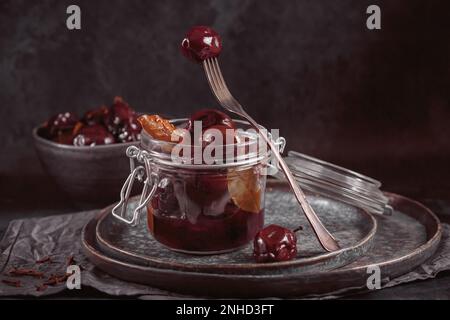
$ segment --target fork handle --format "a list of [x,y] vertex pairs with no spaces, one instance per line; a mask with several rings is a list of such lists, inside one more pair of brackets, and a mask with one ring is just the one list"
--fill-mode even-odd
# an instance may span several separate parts
[[322,223],[306,199],[304,192],[302,191],[292,174],[285,161],[277,150],[277,148],[269,138],[266,133],[262,131],[257,123],[250,116],[246,114],[247,119],[263,138],[270,148],[280,164],[281,168],[287,179],[291,188],[293,191],[297,200],[301,206],[318,239],[323,248],[329,252],[341,249],[335,239]]

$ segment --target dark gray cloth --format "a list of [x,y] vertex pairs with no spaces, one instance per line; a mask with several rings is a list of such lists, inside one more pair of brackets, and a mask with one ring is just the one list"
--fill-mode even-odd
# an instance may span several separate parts
[[[80,238],[82,227],[99,211],[87,211],[78,213],[40,218],[15,220],[10,223],[0,243],[0,280],[17,279],[21,281],[21,287],[13,287],[0,281],[0,296],[13,296],[17,295],[40,296],[52,294],[67,290],[65,282],[54,286],[49,286],[43,291],[38,291],[36,287],[41,284],[52,274],[65,274],[67,265],[67,259],[72,256],[75,264],[81,265],[82,270],[81,287],[89,286],[113,296],[134,296],[146,299],[196,298],[173,293],[143,285],[127,282],[114,278],[94,267],[82,254]],[[450,226],[443,223],[443,236],[441,244],[433,257],[410,273],[391,280],[382,287],[391,287],[403,283],[435,277],[439,272],[450,269]],[[44,278],[39,278],[27,276],[13,277],[9,273],[14,267],[27,268],[34,268],[44,273]],[[316,298],[336,298],[355,291],[350,289],[313,297]],[[50,257],[52,262],[37,263],[35,262],[45,257]]]

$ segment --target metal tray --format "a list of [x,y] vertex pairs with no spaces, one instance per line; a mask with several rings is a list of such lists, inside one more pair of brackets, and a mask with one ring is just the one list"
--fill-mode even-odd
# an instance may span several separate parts
[[[304,215],[299,211],[299,207],[293,195],[289,191],[289,186],[282,182],[269,183],[266,198],[265,219],[266,225],[275,223],[294,229],[300,225],[305,229],[297,233],[299,253],[297,257],[291,261],[271,263],[255,263],[252,257],[252,243],[234,252],[205,256],[191,255],[175,252],[165,247],[151,237],[147,228],[147,222],[144,214],[138,226],[131,227],[114,218],[110,213],[111,207],[104,209],[99,217],[96,229],[96,240],[101,250],[112,257],[142,265],[151,266],[160,268],[199,272],[245,274],[279,273],[284,272],[286,268],[295,268],[295,273],[329,270],[351,263],[365,254],[371,248],[376,230],[376,220],[369,214],[362,209],[333,200],[317,196],[308,196],[308,200],[321,219],[340,243],[342,249],[330,253],[323,250],[316,238]],[[134,210],[139,198],[133,198],[128,205],[128,210]]]
[[207,296],[234,297],[261,297],[276,296],[281,297],[310,295],[327,293],[350,288],[365,288],[368,275],[367,270],[368,266],[379,265],[383,281],[405,273],[415,268],[427,259],[435,252],[441,237],[441,226],[438,219],[429,209],[418,203],[398,195],[386,193],[395,211],[391,217],[377,217],[378,227],[373,249],[357,261],[339,269],[323,271],[297,272],[297,268],[282,268],[269,270],[260,274],[231,274],[219,272],[215,273],[172,269],[157,267],[115,257],[101,249],[97,242],[95,232],[97,224],[102,215],[88,223],[84,229],[82,235],[83,249],[88,258],[97,266],[108,273],[124,280],[151,285],[157,287],[177,292]]

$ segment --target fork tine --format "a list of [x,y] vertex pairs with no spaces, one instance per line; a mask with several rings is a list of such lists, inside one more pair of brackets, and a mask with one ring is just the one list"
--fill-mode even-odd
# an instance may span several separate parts
[[225,108],[235,113],[235,108],[232,103],[233,99],[224,82],[220,79],[217,71],[213,63],[212,59],[207,59],[204,63],[206,72],[207,74],[208,80],[213,91],[220,105]]
[[207,75],[208,83],[217,100],[221,101],[217,93],[217,89],[214,81],[213,80],[212,76],[207,60],[204,60],[203,63],[204,70],[206,75]]
[[215,84],[216,87],[219,92],[220,98],[221,96],[220,103],[223,105],[228,108],[229,107],[227,102],[228,102],[230,93],[226,91],[226,86],[223,81],[223,77],[221,80],[213,62],[213,59],[208,59],[208,64],[212,79],[214,80]]
[[215,79],[209,59],[207,59],[203,61],[203,66],[208,79],[208,82],[216,98],[219,102],[221,105],[223,99],[219,88],[217,84],[217,80]]
[[208,64],[210,73],[215,85],[218,94],[220,98],[219,101],[221,104],[225,104],[228,99],[226,90],[224,90],[224,84],[218,76],[213,63],[213,59],[208,59]]
[[213,58],[212,61],[212,65],[214,73],[218,80],[218,83],[220,86],[221,91],[223,91],[227,101],[228,108],[232,109],[232,111],[240,113],[242,112],[242,108],[237,100],[234,98],[229,90],[223,77],[221,71],[217,58]]
[[230,91],[228,89],[224,79],[221,72],[220,67],[218,64],[218,60],[215,58],[212,59],[212,62],[213,68],[215,72],[215,73],[222,85],[222,86],[227,92],[230,96],[232,96]]
[[212,70],[214,75],[217,80],[221,90],[223,90],[224,93],[227,98],[231,97],[231,94],[227,87],[227,86],[223,77],[221,73],[220,68],[216,59],[214,57],[211,61]]

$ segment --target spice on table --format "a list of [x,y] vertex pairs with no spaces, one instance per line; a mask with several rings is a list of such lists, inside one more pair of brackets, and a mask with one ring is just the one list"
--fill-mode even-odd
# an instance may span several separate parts
[[21,287],[22,285],[20,280],[16,279],[2,279],[2,283],[3,283],[10,286],[15,287]]
[[29,276],[41,278],[43,277],[44,273],[36,270],[35,269],[21,268],[14,268],[9,271],[9,273],[10,275],[15,276]]
[[75,262],[74,256],[72,255],[70,255],[67,259],[67,263],[66,261],[67,266],[73,265]]
[[40,264],[48,262],[51,263],[52,261],[51,257],[50,256],[46,256],[41,259],[35,261],[37,262],[35,263]]
[[37,291],[41,292],[46,290],[49,287],[47,286],[52,286],[60,284],[65,282],[67,279],[69,275],[70,274],[63,274],[59,275],[55,274],[52,274],[48,279],[41,284],[37,286],[36,287],[36,291]]
[[42,285],[36,286],[36,291],[41,292],[45,291],[48,287],[48,286],[44,284],[40,284]]
[[45,285],[56,285],[62,283],[64,283],[67,279],[69,275],[70,274],[63,274],[61,275],[53,274],[42,284]]

